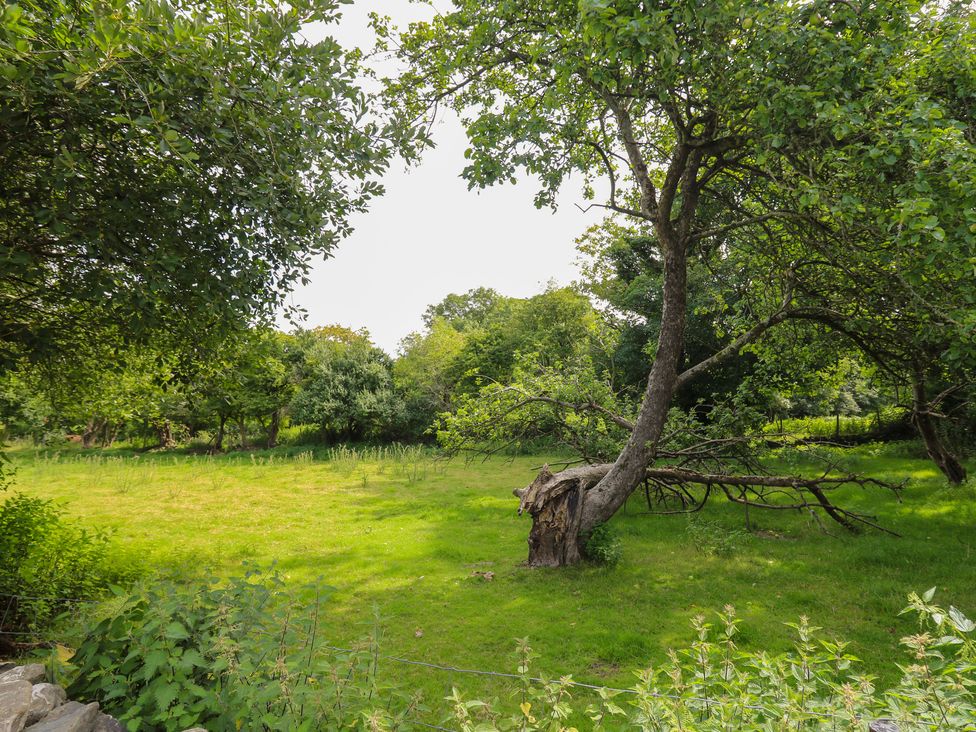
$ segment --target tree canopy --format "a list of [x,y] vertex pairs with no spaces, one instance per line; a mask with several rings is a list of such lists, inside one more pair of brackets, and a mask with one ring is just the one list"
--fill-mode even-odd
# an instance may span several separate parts
[[[388,85],[388,94],[421,116],[449,104],[464,118],[470,143],[464,175],[473,187],[508,181],[521,169],[540,180],[536,205],[553,205],[556,192],[572,175],[583,177],[585,194],[596,205],[626,219],[651,244],[661,311],[643,401],[626,443],[612,463],[541,475],[522,495],[522,508],[531,512],[530,563],[567,564],[579,559],[581,538],[608,519],[652,472],[671,483],[754,487],[755,501],[747,489],[725,491],[734,501],[763,504],[756,486],[779,484],[800,487],[833,518],[849,523],[825,498],[821,487],[792,478],[720,477],[654,468],[676,390],[741,353],[742,349],[788,320],[809,318],[842,330],[861,310],[877,320],[921,294],[930,282],[953,303],[927,308],[940,317],[912,321],[953,327],[956,346],[971,336],[972,290],[969,275],[976,242],[971,107],[972,61],[955,56],[972,52],[973,14],[965,3],[883,2],[749,2],[496,0],[456,0],[453,11],[412,27],[402,37],[398,53],[411,70]],[[697,260],[729,262],[737,271],[743,296],[727,344],[694,364],[687,361],[690,274]],[[890,285],[907,294],[883,305],[880,296]]]
[[66,347],[107,326],[132,339],[178,340],[191,351],[203,341],[276,312],[290,287],[304,280],[311,257],[327,255],[350,229],[349,218],[382,190],[377,181],[397,143],[392,122],[379,114],[359,85],[363,71],[358,50],[346,51],[331,37],[311,44],[300,33],[307,23],[335,23],[341,3],[264,0],[224,3],[207,0],[37,2],[6,3],[0,20],[0,309],[0,358]]

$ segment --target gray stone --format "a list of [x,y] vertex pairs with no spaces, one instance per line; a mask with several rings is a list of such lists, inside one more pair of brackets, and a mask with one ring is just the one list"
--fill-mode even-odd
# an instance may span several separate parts
[[893,720],[889,719],[880,719],[869,723],[869,728],[870,732],[899,732],[899,728]]
[[204,728],[196,727],[198,728],[192,728],[182,731],[185,732],[209,732]]
[[126,728],[118,721],[114,718],[104,713],[98,716],[95,723],[92,732],[126,732]]
[[97,702],[85,705],[78,702],[71,701],[55,709],[38,722],[27,729],[31,732],[92,732],[99,713],[99,706]]
[[44,666],[40,664],[29,664],[22,666],[17,666],[0,674],[0,683],[18,680],[25,680],[33,684],[45,681],[46,673]]
[[64,705],[60,706],[45,716],[44,721],[55,720],[63,716],[69,715],[87,706],[77,701],[67,701]]
[[1,674],[15,667],[16,664],[9,662],[0,663],[0,674]]
[[31,684],[25,680],[11,680],[0,685],[0,732],[20,732],[24,729],[31,702]]
[[62,687],[47,683],[39,683],[32,686],[30,709],[27,720],[27,725],[31,725],[43,718],[54,709],[62,705],[66,700],[66,692]]

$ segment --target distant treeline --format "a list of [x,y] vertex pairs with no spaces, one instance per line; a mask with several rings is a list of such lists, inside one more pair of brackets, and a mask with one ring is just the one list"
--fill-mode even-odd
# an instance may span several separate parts
[[[70,438],[88,447],[107,446],[123,439],[138,447],[166,447],[185,444],[216,451],[249,446],[273,446],[284,440],[331,444],[343,442],[435,441],[441,417],[478,403],[480,394],[511,388],[541,395],[538,383],[526,384],[540,374],[556,375],[575,400],[592,399],[596,391],[613,400],[624,414],[637,407],[651,359],[646,348],[655,333],[653,302],[640,319],[602,303],[584,285],[573,288],[550,288],[530,299],[509,298],[485,287],[447,297],[424,312],[424,330],[405,337],[395,358],[374,345],[366,332],[332,325],[286,333],[267,328],[254,328],[225,341],[217,351],[203,354],[166,354],[104,341],[54,359],[24,363],[0,379],[0,417],[8,435],[51,444]],[[798,369],[753,355],[742,356],[686,389],[680,399],[688,411],[705,420],[717,403],[752,411],[768,422],[807,417],[860,417],[868,430],[904,398],[854,352],[832,352],[825,362]],[[723,345],[712,323],[703,322],[690,346],[705,352]]]

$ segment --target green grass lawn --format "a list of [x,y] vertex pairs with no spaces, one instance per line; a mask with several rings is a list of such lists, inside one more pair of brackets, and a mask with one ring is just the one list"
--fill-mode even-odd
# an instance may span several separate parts
[[[912,621],[898,615],[908,592],[938,585],[940,600],[976,612],[976,503],[972,488],[948,489],[929,462],[899,447],[851,451],[847,460],[854,468],[893,480],[911,478],[901,502],[878,490],[846,489],[836,495],[841,504],[870,511],[903,538],[873,533],[853,537],[832,526],[827,537],[809,517],[783,512],[752,513],[753,523],[765,531],[741,537],[730,556],[704,556],[689,538],[686,518],[639,515],[646,508],[640,495],[613,522],[622,539],[623,557],[617,568],[587,566],[561,570],[536,570],[523,567],[529,519],[517,517],[511,489],[530,482],[542,456],[480,462],[434,462],[415,453],[396,459],[376,454],[364,461],[347,452],[332,452],[332,461],[293,450],[216,457],[61,451],[12,450],[18,491],[59,500],[79,523],[114,530],[118,551],[157,564],[208,567],[221,574],[238,573],[242,561],[273,562],[294,582],[321,579],[336,588],[327,624],[330,641],[342,646],[368,633],[376,607],[384,630],[384,653],[471,668],[511,671],[515,637],[527,637],[540,656],[535,668],[553,675],[571,673],[577,681],[631,685],[633,669],[662,658],[667,648],[692,641],[689,618],[732,603],[745,620],[741,641],[743,648],[781,650],[791,643],[792,631],[783,624],[806,614],[830,636],[848,639],[869,672],[893,681],[900,637],[912,632]],[[478,693],[493,693],[479,681],[414,667],[390,666],[389,674],[438,698],[454,683]],[[718,501],[705,509],[704,518],[730,530],[743,528],[742,510]],[[491,582],[474,574],[493,571]]]

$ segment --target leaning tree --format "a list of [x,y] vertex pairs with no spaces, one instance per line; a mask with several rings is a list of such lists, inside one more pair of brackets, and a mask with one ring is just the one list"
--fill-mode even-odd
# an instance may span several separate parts
[[[410,70],[387,86],[390,97],[423,117],[448,104],[462,116],[470,142],[464,174],[472,187],[511,181],[521,169],[540,181],[536,205],[554,205],[556,191],[572,174],[582,181],[590,203],[627,219],[654,241],[661,268],[661,323],[641,405],[615,460],[553,472],[545,468],[528,488],[520,490],[521,508],[532,515],[529,564],[554,566],[575,563],[588,532],[611,517],[647,478],[682,485],[721,486],[732,499],[749,504],[751,491],[780,487],[795,491],[845,524],[858,520],[827,501],[824,489],[853,476],[806,480],[791,476],[717,474],[662,465],[662,436],[676,390],[797,314],[795,268],[817,254],[803,246],[809,233],[841,230],[864,209],[855,190],[824,211],[817,196],[819,180],[834,174],[846,151],[858,150],[884,136],[880,128],[907,125],[921,133],[940,127],[934,114],[899,120],[886,113],[912,98],[923,101],[913,81],[927,44],[937,45],[944,6],[908,1],[719,2],[711,0],[455,0],[453,10],[402,34],[397,51]],[[800,249],[797,264],[770,274],[782,297],[720,351],[695,364],[684,364],[689,263],[704,247],[730,248],[755,232],[766,246]],[[865,246],[864,237],[825,237],[833,247]],[[926,253],[936,239],[922,236],[916,245]]]

